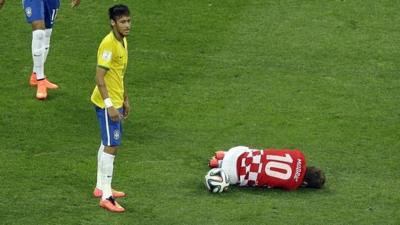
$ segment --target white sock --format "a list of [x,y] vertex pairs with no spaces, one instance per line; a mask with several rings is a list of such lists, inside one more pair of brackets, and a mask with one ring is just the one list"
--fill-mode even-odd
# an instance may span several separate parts
[[101,181],[101,157],[104,150],[104,146],[105,147],[101,142],[101,144],[98,151],[97,162],[97,177],[96,188],[100,189],[101,190],[102,190]]
[[43,30],[36,30],[32,32],[32,48],[33,68],[33,72],[36,73],[36,78],[39,79],[44,79],[44,43],[45,31]]
[[50,40],[52,32],[52,29],[47,29],[45,30],[44,43],[44,62],[43,60],[44,64],[46,62],[49,51],[50,45]]
[[111,185],[113,172],[113,163],[115,156],[107,153],[103,152],[101,158],[101,166],[102,180],[101,184],[103,193],[102,198],[104,200],[107,198],[111,197],[112,195]]

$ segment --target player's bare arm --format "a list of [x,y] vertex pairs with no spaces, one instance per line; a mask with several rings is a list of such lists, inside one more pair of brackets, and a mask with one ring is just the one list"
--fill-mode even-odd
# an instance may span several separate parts
[[124,85],[124,95],[123,110],[123,115],[124,119],[128,119],[127,118],[130,112],[131,106],[130,108],[129,100],[125,84]]
[[80,5],[80,0],[72,0],[71,3],[71,7],[74,8]]
[[[99,67],[97,67],[96,74],[96,85],[97,85],[101,95],[103,99],[105,99],[109,98],[108,92],[104,79],[104,77],[107,72],[107,70],[103,68]],[[112,106],[108,108],[107,111],[110,117],[113,121],[119,121],[121,118],[121,114],[115,109],[116,108]]]
[[0,10],[2,8],[5,2],[5,0],[0,0]]

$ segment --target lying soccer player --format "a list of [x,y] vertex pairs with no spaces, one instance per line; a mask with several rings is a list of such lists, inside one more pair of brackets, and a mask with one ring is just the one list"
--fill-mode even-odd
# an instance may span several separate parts
[[305,158],[302,152],[297,150],[280,149],[282,150],[272,149],[258,150],[249,148],[244,146],[238,146],[230,149],[226,152],[222,151],[217,151],[208,164],[210,168],[222,168],[229,178],[231,184],[237,184],[240,186],[253,186],[273,188],[282,188],[288,190],[293,190],[300,187],[317,188],[321,188],[325,182],[325,177],[324,173],[321,169],[314,167],[306,167],[306,163]]

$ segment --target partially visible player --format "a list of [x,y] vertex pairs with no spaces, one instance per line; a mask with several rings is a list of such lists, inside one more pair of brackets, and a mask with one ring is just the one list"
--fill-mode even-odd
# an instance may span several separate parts
[[[47,80],[44,71],[44,65],[46,61],[50,46],[50,38],[52,33],[52,29],[60,6],[60,0],[23,0],[22,2],[27,22],[31,24],[32,28],[32,45],[31,45],[33,64],[33,70],[29,82],[31,86],[37,86],[36,99],[42,100],[47,98],[47,89],[56,89],[59,87]],[[75,7],[80,4],[80,0],[71,0],[71,6]],[[6,0],[0,0],[0,9],[4,4]]]
[[240,186],[255,186],[273,188],[280,188],[288,190],[293,190],[300,187],[321,188],[325,182],[325,177],[324,173],[321,169],[314,167],[307,167],[305,158],[302,152],[298,150],[280,149],[282,150],[272,149],[257,150],[242,146],[238,146],[232,148],[226,152],[222,151],[217,151],[208,164],[212,168],[219,167],[223,169],[230,179],[230,184],[236,184]]
[[98,151],[97,185],[92,194],[96,197],[101,197],[99,205],[108,210],[114,212],[124,212],[125,210],[122,206],[118,204],[115,198],[125,196],[125,193],[112,190],[111,185],[113,173],[113,163],[119,147],[121,143],[122,131],[122,125],[121,120],[126,119],[130,111],[128,95],[125,86],[124,79],[128,61],[128,46],[126,38],[130,31],[131,25],[131,20],[129,8],[124,5],[115,5],[109,9],[109,17],[112,30],[101,42],[97,54],[96,85],[91,97],[91,100],[94,105],[100,125],[102,142]]

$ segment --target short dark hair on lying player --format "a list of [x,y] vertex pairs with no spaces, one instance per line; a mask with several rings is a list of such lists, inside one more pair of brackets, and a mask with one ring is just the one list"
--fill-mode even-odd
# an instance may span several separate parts
[[315,188],[322,188],[325,182],[325,176],[324,172],[320,169],[315,167],[307,167],[305,177],[304,175],[303,183],[302,187]]
[[125,5],[121,4],[119,4],[112,6],[108,11],[109,13],[109,17],[110,19],[115,21],[119,18],[123,16],[130,16],[130,12],[129,8]]

